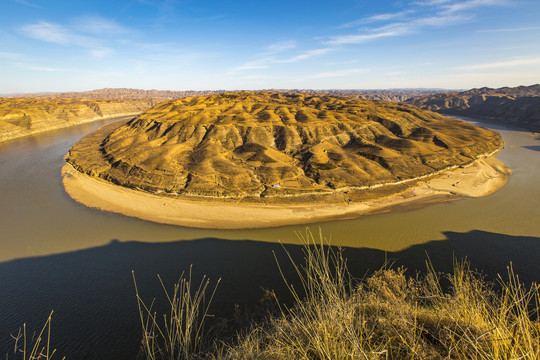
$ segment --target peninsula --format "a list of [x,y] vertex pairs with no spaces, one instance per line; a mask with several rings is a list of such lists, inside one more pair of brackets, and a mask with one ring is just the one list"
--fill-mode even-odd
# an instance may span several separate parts
[[159,104],[126,123],[117,123],[104,127],[82,139],[69,150],[63,170],[63,182],[68,194],[85,205],[157,222],[206,228],[234,228],[265,227],[358,216],[412,203],[445,200],[463,196],[484,196],[505,185],[509,172],[503,164],[492,157],[503,145],[501,137],[493,131],[405,104],[306,94],[263,92],[236,92],[208,96],[190,97]]

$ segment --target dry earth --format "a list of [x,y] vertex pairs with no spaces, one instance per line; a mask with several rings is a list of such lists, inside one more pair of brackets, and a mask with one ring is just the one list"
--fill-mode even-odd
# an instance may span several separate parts
[[69,99],[21,98],[0,98],[0,142],[14,139],[47,131],[71,126],[87,122],[108,118],[132,115],[136,115],[156,104],[153,99],[135,100],[99,100]]
[[460,166],[464,166],[493,153],[503,146],[502,138],[495,132],[407,105],[337,97],[263,92],[255,93],[246,92],[180,99],[158,105],[116,129],[106,128],[87,136],[70,149],[67,160],[78,171],[126,187],[169,196],[198,196],[223,199],[242,199],[255,202],[311,202],[315,199],[342,202],[344,195],[348,200],[356,201],[404,190],[417,180]]

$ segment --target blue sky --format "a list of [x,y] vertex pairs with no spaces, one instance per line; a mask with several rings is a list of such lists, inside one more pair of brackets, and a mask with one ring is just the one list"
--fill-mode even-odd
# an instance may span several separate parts
[[268,1],[112,0],[73,1],[59,0],[0,0],[0,93],[55,91],[79,91],[110,87],[177,90],[298,88],[337,89],[411,88],[416,87],[464,89],[485,86],[493,87],[527,85],[540,82],[540,0],[534,0],[338,0],[328,1],[280,0]]

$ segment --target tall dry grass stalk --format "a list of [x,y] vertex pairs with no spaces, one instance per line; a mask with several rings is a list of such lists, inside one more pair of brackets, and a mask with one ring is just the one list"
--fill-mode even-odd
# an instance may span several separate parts
[[[209,308],[220,281],[219,279],[213,289],[209,288],[210,284],[210,279],[204,276],[197,288],[193,285],[191,266],[186,278],[183,272],[178,281],[174,286],[172,292],[168,292],[159,274],[158,278],[163,289],[169,306],[169,313],[159,316],[153,309],[154,301],[148,306],[141,299],[134,274],[133,278],[139,310],[140,319],[143,331],[142,351],[146,360],[185,360],[195,358],[202,349],[205,321],[209,316]],[[210,297],[206,297],[210,289]]]
[[[535,284],[526,290],[509,266],[508,280],[500,280],[500,291],[496,291],[480,276],[471,270],[467,261],[455,261],[453,273],[445,275],[436,272],[431,263],[427,262],[427,273],[421,277],[407,277],[403,268],[393,269],[383,268],[362,281],[352,280],[341,252],[332,250],[320,232],[318,241],[308,229],[301,237],[304,242],[304,265],[299,265],[290,257],[302,288],[296,289],[289,281],[285,280],[295,300],[295,305],[270,321],[267,327],[256,327],[247,334],[239,336],[235,345],[222,348],[212,359],[378,359],[475,359],[481,360],[504,359],[540,359],[539,287]],[[450,283],[449,287],[441,285],[442,280]]]
[[16,336],[12,336],[14,343],[12,357],[10,357],[10,353],[6,354],[6,360],[12,359],[13,360],[52,360],[57,350],[51,350],[50,346],[52,310],[45,323],[37,335],[35,333],[29,338],[27,334],[26,322],[22,327]]

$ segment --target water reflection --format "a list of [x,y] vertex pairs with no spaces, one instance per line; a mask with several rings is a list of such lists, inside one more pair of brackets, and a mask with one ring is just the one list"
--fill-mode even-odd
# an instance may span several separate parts
[[[77,359],[133,359],[139,343],[137,310],[130,270],[135,270],[143,295],[150,299],[162,293],[155,275],[160,273],[169,284],[193,263],[195,278],[206,274],[215,279],[223,277],[213,311],[217,316],[229,316],[237,303],[242,307],[255,306],[263,293],[261,287],[276,289],[286,300],[282,279],[277,271],[272,251],[285,258],[279,240],[297,257],[301,257],[294,231],[304,231],[304,225],[270,229],[222,231],[193,229],[157,224],[87,208],[71,200],[63,191],[59,175],[64,156],[73,143],[104,122],[88,124],[0,145],[0,263],[0,352],[3,357],[8,348],[9,334],[25,321],[34,330],[41,325],[51,309],[55,311],[53,322],[54,342],[61,352]],[[345,247],[351,270],[359,277],[370,269],[377,269],[387,258],[414,271],[423,268],[427,252],[438,270],[449,271],[454,255],[459,258],[467,256],[471,263],[493,277],[497,273],[504,273],[510,260],[523,281],[540,281],[540,269],[537,259],[540,248],[540,186],[540,137],[530,133],[490,124],[490,128],[500,131],[506,144],[498,156],[514,172],[507,186],[489,197],[463,200],[356,219],[328,222],[315,225],[331,238],[332,245]]]

